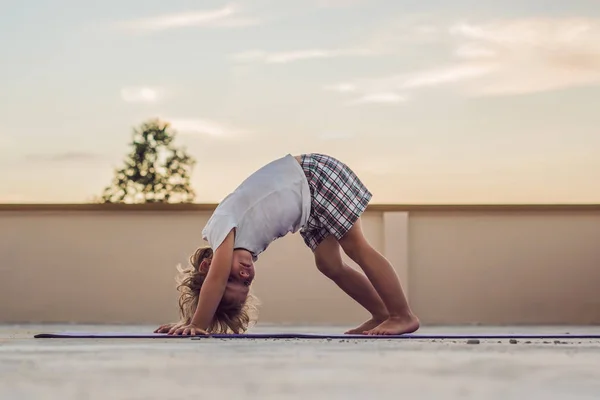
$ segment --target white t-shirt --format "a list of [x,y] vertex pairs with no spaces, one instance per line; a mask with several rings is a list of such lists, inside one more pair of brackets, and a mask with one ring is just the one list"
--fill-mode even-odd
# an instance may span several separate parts
[[202,232],[203,239],[207,241],[214,251],[218,248],[232,229],[236,228],[234,248],[242,248],[251,252],[254,260],[275,240],[286,235],[290,232],[294,233],[301,229],[307,222],[311,208],[311,197],[307,179],[300,165],[293,155],[289,154],[281,158],[273,161],[259,169],[242,182],[234,191],[222,200],[208,221]]

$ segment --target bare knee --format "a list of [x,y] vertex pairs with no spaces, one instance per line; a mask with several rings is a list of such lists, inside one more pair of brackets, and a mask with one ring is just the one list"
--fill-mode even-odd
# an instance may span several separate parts
[[314,254],[316,267],[319,271],[330,279],[335,280],[343,272],[344,266],[340,249],[340,245],[333,236],[328,236],[316,247]]
[[340,258],[339,262],[333,260],[320,257],[316,257],[315,260],[316,266],[319,271],[331,280],[335,280],[343,272],[344,264]]

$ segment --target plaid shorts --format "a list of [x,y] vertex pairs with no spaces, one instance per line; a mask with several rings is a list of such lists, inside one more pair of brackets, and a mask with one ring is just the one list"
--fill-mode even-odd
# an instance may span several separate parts
[[306,245],[313,251],[328,235],[332,235],[339,240],[346,234],[365,210],[373,195],[348,166],[330,156],[312,153],[313,154],[302,154],[301,165],[307,178],[311,194],[311,210],[307,224],[299,231]]

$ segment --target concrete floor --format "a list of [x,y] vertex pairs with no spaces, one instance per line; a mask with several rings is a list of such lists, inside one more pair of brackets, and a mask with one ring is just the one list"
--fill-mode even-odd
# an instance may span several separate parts
[[[0,399],[12,400],[29,399],[60,400],[173,399],[209,398],[222,399],[365,399],[371,396],[378,399],[390,397],[412,399],[524,399],[538,396],[544,399],[600,399],[600,340],[542,341],[482,341],[478,344],[467,344],[465,340],[434,341],[392,340],[231,340],[209,339],[198,340],[148,339],[143,340],[33,339],[32,334],[56,331],[120,331],[137,332],[150,331],[155,327],[107,326],[0,326]],[[421,333],[459,332],[464,333],[492,332],[549,333],[582,332],[600,334],[600,327],[491,328],[473,327],[453,328],[423,327]],[[262,326],[253,332],[343,332],[344,327],[274,327]]]

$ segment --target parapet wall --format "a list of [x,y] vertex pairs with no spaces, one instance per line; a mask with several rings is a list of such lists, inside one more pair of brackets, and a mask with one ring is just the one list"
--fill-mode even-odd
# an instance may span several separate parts
[[[382,206],[370,206],[363,218],[363,226],[370,242],[394,264],[415,310],[425,324],[600,324],[600,205],[538,206]],[[0,205],[0,323],[45,322],[156,324],[177,320],[177,295],[174,278],[176,263],[186,263],[194,248],[204,245],[200,234],[215,205],[80,205]],[[355,324],[368,317],[365,311],[316,270],[311,253],[304,245],[299,235],[289,235],[272,244],[256,263],[257,273],[254,291],[262,302],[260,322],[300,324]]]

